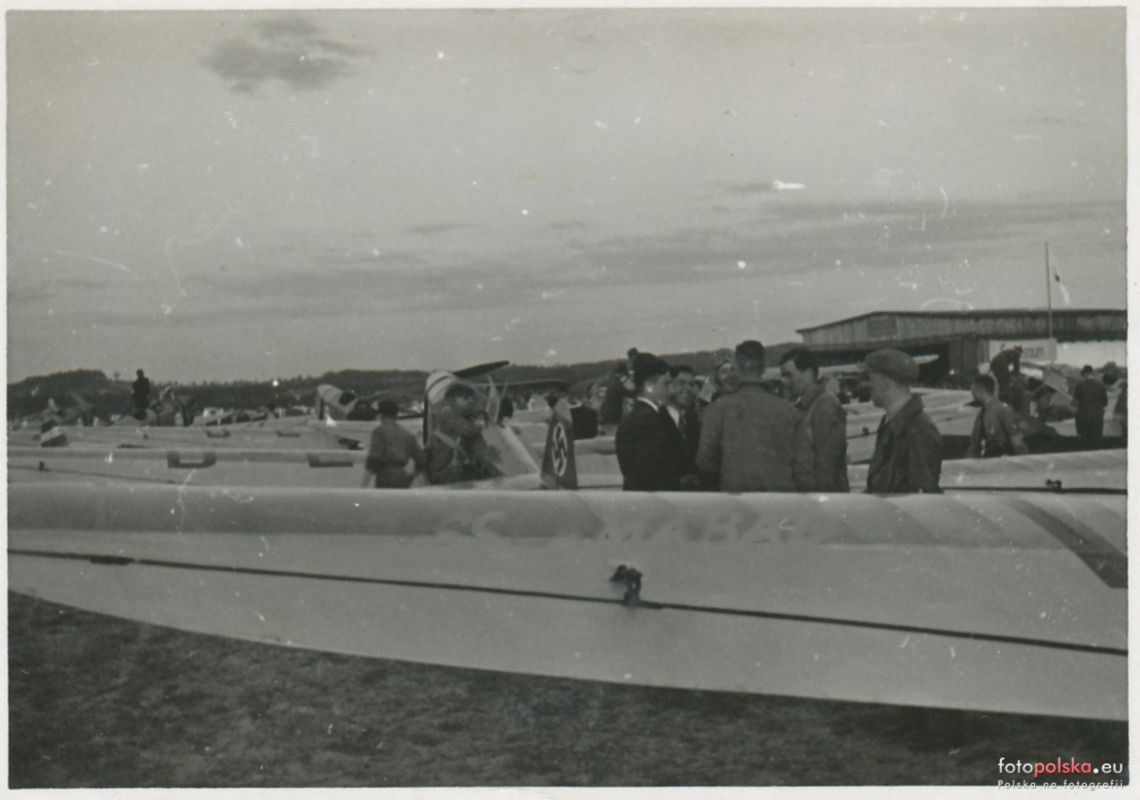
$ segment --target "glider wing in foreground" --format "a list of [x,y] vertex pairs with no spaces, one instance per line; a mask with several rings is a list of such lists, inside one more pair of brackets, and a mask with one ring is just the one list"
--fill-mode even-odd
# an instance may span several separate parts
[[1127,717],[1125,497],[1114,495],[970,492],[940,496],[651,494],[607,492],[391,491],[56,483],[9,487],[9,588],[44,599],[143,622],[263,642],[393,659],[657,686],[1116,720]]

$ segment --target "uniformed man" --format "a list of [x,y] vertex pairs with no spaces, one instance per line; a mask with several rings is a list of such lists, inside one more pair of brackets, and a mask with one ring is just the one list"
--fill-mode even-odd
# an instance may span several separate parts
[[379,424],[371,434],[369,448],[365,463],[364,487],[370,482],[377,488],[392,489],[409,487],[416,475],[426,467],[425,454],[416,436],[399,425],[397,421],[398,405],[390,400],[383,400],[378,403]]
[[1078,383],[1073,392],[1073,399],[1076,406],[1076,424],[1077,434],[1086,446],[1092,449],[1099,448],[1102,443],[1105,411],[1108,403],[1107,390],[1101,381],[1096,380],[1093,368],[1087,364],[1081,371],[1082,381]]
[[996,382],[992,376],[979,374],[974,379],[972,387],[972,396],[981,406],[973,429],[967,454],[968,458],[990,458],[1016,454],[1021,455],[1030,452],[1018,427],[1013,410],[996,396]]

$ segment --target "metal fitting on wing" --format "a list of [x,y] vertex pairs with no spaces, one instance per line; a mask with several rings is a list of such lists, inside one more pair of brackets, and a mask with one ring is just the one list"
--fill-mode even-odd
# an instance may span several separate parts
[[642,573],[638,570],[621,564],[611,577],[609,581],[617,583],[625,583],[626,589],[622,601],[623,605],[633,607],[641,604],[640,596]]

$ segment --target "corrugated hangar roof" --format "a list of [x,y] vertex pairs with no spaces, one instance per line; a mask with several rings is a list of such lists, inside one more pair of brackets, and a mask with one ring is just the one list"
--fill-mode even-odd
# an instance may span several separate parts
[[[1047,308],[992,309],[935,311],[872,311],[846,318],[813,326],[797,329],[797,333],[802,334],[877,316],[917,317],[930,319],[945,318],[957,319],[982,317],[997,318],[1025,317],[1042,315],[1048,312]],[[1078,309],[1070,308],[1058,309],[1054,308],[1052,312],[1055,319],[1075,315],[1127,314],[1127,309],[1111,308],[1090,308]]]

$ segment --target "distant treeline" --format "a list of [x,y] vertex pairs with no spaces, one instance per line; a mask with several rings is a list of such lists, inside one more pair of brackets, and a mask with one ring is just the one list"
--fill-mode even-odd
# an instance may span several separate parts
[[[197,405],[230,408],[257,408],[263,406],[314,405],[316,386],[325,382],[364,397],[380,393],[400,403],[421,398],[427,371],[346,369],[328,372],[316,377],[300,376],[279,380],[276,387],[271,380],[210,382],[172,385],[178,396]],[[8,386],[9,417],[18,417],[41,412],[50,397],[63,407],[75,405],[74,395],[93,405],[102,413],[125,413],[130,410],[130,386],[135,376],[110,378],[100,370],[78,369],[49,375],[29,377]],[[603,378],[620,362],[624,362],[624,354],[619,354],[610,360],[550,366],[510,365],[493,372],[496,385],[551,379],[562,380],[571,385]],[[675,354],[659,354],[672,364],[686,364],[699,373],[708,373],[715,366],[716,350]],[[768,348],[768,365],[776,365],[781,354],[794,345],[783,343]],[[167,386],[158,382],[156,388]]]

